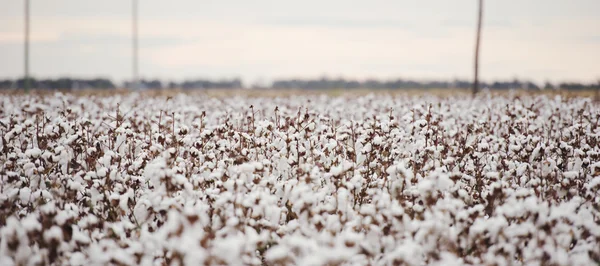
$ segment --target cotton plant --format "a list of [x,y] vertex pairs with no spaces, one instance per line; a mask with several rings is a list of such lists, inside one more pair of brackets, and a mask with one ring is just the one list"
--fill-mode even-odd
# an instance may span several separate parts
[[211,98],[200,95],[149,96],[141,94],[85,97],[58,93],[51,96],[2,95],[3,111],[0,121],[0,265],[50,264],[55,265],[111,264],[122,265],[424,265],[516,265],[527,264],[588,265],[600,262],[600,144],[600,109],[588,99],[551,96],[446,97],[405,95],[315,96],[262,98],[242,97]]

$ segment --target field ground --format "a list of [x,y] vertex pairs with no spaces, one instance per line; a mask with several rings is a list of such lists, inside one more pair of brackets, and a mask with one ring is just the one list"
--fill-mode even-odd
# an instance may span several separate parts
[[132,93],[124,91],[53,93],[35,91],[28,95],[18,92],[2,92],[0,103],[0,265],[394,265],[598,265],[600,261],[600,106],[592,101],[590,92],[561,93],[495,92],[471,97],[469,91],[445,90],[413,91],[303,91],[207,91],[188,92],[170,91]]

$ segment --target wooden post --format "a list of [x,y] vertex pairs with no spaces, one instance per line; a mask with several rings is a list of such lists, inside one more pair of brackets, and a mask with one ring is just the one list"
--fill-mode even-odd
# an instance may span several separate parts
[[474,74],[473,91],[473,95],[477,94],[479,90],[479,76],[478,78],[479,70],[479,55],[480,45],[481,29],[482,25],[483,5],[483,0],[479,0],[478,20],[476,36],[475,52],[474,67]]
[[137,0],[132,0],[132,76],[133,74],[132,81],[132,89],[138,89],[138,82],[139,84],[138,77],[138,7]]
[[596,86],[595,91],[595,95],[594,99],[596,102],[600,102],[600,80],[598,80]]
[[24,89],[26,93],[28,93],[30,88],[29,65],[29,42],[30,24],[29,26],[30,18],[30,2],[29,0],[25,0],[25,18],[24,39]]

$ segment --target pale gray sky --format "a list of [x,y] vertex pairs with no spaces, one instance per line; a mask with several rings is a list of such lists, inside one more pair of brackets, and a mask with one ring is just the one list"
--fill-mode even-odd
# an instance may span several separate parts
[[[278,78],[331,76],[363,79],[371,77],[380,78],[450,79],[471,77],[476,16],[476,0],[370,0],[306,0],[302,1],[264,0],[188,0],[184,1],[140,0],[140,74],[147,78],[176,79],[203,77],[208,78],[240,77],[249,82]],[[482,41],[481,72],[484,80],[522,78],[542,82],[546,80],[591,82],[600,79],[600,0],[486,0]],[[81,77],[105,76],[120,81],[131,77],[131,2],[126,0],[83,1],[78,0],[32,0],[31,51],[31,72],[38,77],[74,76]],[[23,75],[23,0],[4,0],[0,12],[0,77],[11,78]]]

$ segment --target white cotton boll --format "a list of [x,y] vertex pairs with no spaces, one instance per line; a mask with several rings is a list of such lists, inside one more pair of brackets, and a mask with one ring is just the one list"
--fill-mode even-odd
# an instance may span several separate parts
[[72,144],[78,137],[79,139],[79,136],[77,135],[72,135],[68,137],[63,143],[63,144],[68,145]]
[[72,225],[73,234],[72,236],[72,240],[78,243],[87,244],[88,244],[91,242],[90,237],[87,233],[83,232],[82,231],[78,225]]
[[337,146],[337,141],[334,139],[330,139],[326,146],[327,151],[328,150],[332,150],[336,148]]
[[542,147],[543,146],[538,145],[532,152],[530,156],[529,161],[531,163],[536,159],[537,159],[540,153],[540,151]]
[[408,265],[420,265],[424,264],[423,260],[422,251],[423,247],[411,239],[401,242],[401,244],[397,244],[392,251],[382,256],[388,263],[386,264],[392,265],[394,260],[400,260],[404,261]]
[[342,173],[343,169],[344,168],[340,165],[332,167],[331,166],[330,173],[334,176],[338,176]]
[[382,145],[383,143],[383,138],[379,136],[377,136],[373,138],[373,144],[378,145]]
[[230,217],[232,218],[227,219],[226,224],[227,226],[234,227],[238,225],[240,221],[239,218],[235,217]]
[[265,208],[266,215],[271,223],[275,224],[279,224],[281,219],[282,209],[280,208]]
[[439,255],[440,259],[439,261],[435,261],[430,265],[443,266],[460,266],[464,265],[463,259],[459,258],[454,254],[446,251],[442,251]]
[[339,190],[338,188],[337,200],[338,208],[340,209],[344,209],[347,207],[348,201],[350,197],[348,192],[346,189],[342,188],[340,188]]
[[87,172],[84,177],[84,180],[89,180],[87,181],[97,178],[97,176],[96,172],[92,172],[90,171],[91,172]]
[[473,146],[475,142],[477,137],[476,136],[471,134],[472,135],[468,135],[466,140],[465,147],[469,147]]
[[416,213],[420,213],[424,211],[424,206],[416,204],[417,205],[412,206],[413,211],[418,212]]
[[420,181],[417,186],[418,191],[420,195],[426,195],[432,192],[435,185],[431,180],[426,179],[421,181]]
[[213,252],[216,256],[224,260],[227,265],[241,265],[241,255],[243,248],[244,242],[243,235],[237,234],[230,234],[225,238],[221,238],[214,241]]
[[72,265],[82,265],[86,264],[86,259],[84,254],[80,252],[74,252],[71,256],[69,262]]
[[443,173],[438,175],[436,182],[437,189],[441,191],[445,191],[451,188],[454,184],[454,182],[450,179],[448,175]]
[[130,197],[126,194],[123,195],[119,195],[119,207],[124,211],[129,211],[129,209],[130,209],[128,205],[129,198]]
[[144,177],[148,179],[147,180],[151,181],[154,186],[158,186],[161,182],[160,183],[161,178],[164,178],[167,174],[166,166],[166,162],[164,158],[160,157],[158,157],[149,163],[148,163],[144,170]]
[[33,149],[28,149],[25,153],[26,156],[33,158],[38,158],[42,155],[42,151],[38,148],[31,148]]
[[515,153],[517,153],[522,150],[522,148],[520,144],[513,144],[509,145],[509,150]]
[[255,170],[255,165],[252,163],[244,163],[240,165],[239,166],[238,168],[241,173],[253,173]]
[[46,190],[42,190],[41,193],[41,198],[45,200],[52,200],[54,198],[52,194],[50,192]]
[[459,198],[460,196],[463,200],[468,199],[469,195],[467,191],[464,189],[459,189],[458,192]]
[[23,167],[24,172],[25,170],[25,175],[28,176],[33,176],[36,169],[36,165],[34,163],[28,162]]
[[41,157],[44,159],[49,161],[52,162],[53,160],[52,158],[54,154],[52,152],[48,151],[44,151]]
[[252,219],[256,219],[262,216],[263,214],[263,209],[257,206],[251,206],[250,209],[250,216]]
[[101,178],[105,177],[107,175],[107,171],[108,171],[106,167],[101,167],[96,170],[96,172],[97,176]]
[[518,176],[522,176],[529,168],[529,164],[525,163],[521,163],[523,164],[520,164],[516,171],[517,175]]
[[16,265],[14,261],[11,257],[7,256],[0,256],[0,265],[8,266],[12,266]]
[[396,174],[397,168],[397,166],[395,165],[393,165],[391,166],[386,169],[386,173],[391,176],[392,175]]
[[39,231],[43,228],[42,227],[36,216],[31,214],[24,218],[25,219],[21,220],[21,224],[25,230],[25,231],[30,232],[35,230]]
[[62,240],[63,232],[61,228],[57,226],[52,226],[50,229],[44,232],[44,240],[48,242],[53,241],[51,240],[60,241]]
[[228,180],[223,183],[223,187],[227,190],[229,191],[233,191],[234,190],[235,182],[234,180],[230,179]]
[[92,206],[96,206],[100,200],[102,200],[104,197],[104,195],[99,192],[96,188],[92,188],[90,192],[91,196],[91,202]]
[[525,210],[533,211],[537,211],[542,206],[540,206],[537,198],[533,196],[529,196],[531,197],[526,198],[523,203],[522,205]]
[[483,141],[479,143],[478,146],[478,150],[487,150],[489,149],[489,145],[485,140],[481,140]]
[[84,186],[79,182],[77,181],[69,180],[68,183],[68,188],[71,190],[78,191],[82,191],[84,190]]
[[489,172],[485,174],[486,178],[490,179],[491,180],[499,180],[500,174],[501,173],[495,172]]
[[55,217],[56,224],[60,225],[60,226],[64,225],[69,218],[71,218],[71,216],[66,212],[68,211],[59,211]]
[[508,226],[508,222],[504,216],[494,216],[496,217],[491,217],[484,222],[487,224],[487,229],[490,233],[490,235],[495,236],[497,236],[500,231],[501,231]]
[[596,175],[599,173],[600,173],[600,162],[596,162],[592,164],[589,167],[589,168],[595,176]]
[[253,165],[255,170],[257,171],[261,171],[265,168],[264,167],[263,163],[259,162],[254,162]]
[[267,261],[274,262],[285,259],[291,254],[291,250],[287,247],[283,245],[277,245],[268,249],[266,253],[265,254],[265,258]]
[[31,262],[33,261],[31,256],[33,255],[32,252],[32,248],[29,246],[25,246],[23,245],[19,247],[16,254],[15,253],[15,258],[17,262],[23,262],[28,261],[26,262]]
[[174,184],[179,185],[183,185],[188,183],[188,179],[183,175],[179,174],[175,174],[177,175],[174,175],[172,180]]
[[254,132],[254,135],[257,136],[261,136],[261,135],[263,132],[263,128],[261,126],[257,126]]
[[556,164],[550,161],[547,161],[542,163],[542,176],[546,176],[550,174],[554,171],[555,167]]
[[19,197],[20,201],[24,204],[28,204],[30,200],[31,194],[31,189],[27,187],[20,189],[19,193]]
[[17,158],[17,156],[18,158],[17,153],[13,152],[9,153],[7,155],[8,160],[9,159],[13,159],[13,160]]
[[584,186],[588,188],[588,189],[592,189],[596,188],[596,189],[600,188],[600,176],[596,176],[586,184]]
[[414,125],[414,127],[418,128],[422,128],[428,125],[428,122],[425,120],[424,119],[420,119],[420,120],[415,121],[413,125]]
[[122,265],[134,265],[136,264],[135,261],[132,256],[131,256],[123,249],[115,249],[112,253],[113,260],[117,261],[118,262]]
[[347,182],[346,185],[347,190],[352,191],[355,189],[355,184],[352,182]]
[[575,171],[567,171],[569,172],[564,172],[563,175],[565,178],[570,179],[575,179],[579,177],[579,172]]
[[128,138],[126,134],[122,133],[121,134],[117,136],[116,142],[115,146],[118,147],[118,152],[122,154],[128,149],[127,145],[124,145],[126,142]]
[[375,215],[375,209],[373,205],[371,204],[363,204],[360,209],[360,212],[362,215],[369,216]]
[[368,153],[372,151],[372,147],[371,143],[367,143],[362,149],[361,152],[364,153]]
[[[571,261],[572,262],[569,258],[569,254],[563,249],[557,248],[558,249],[554,249],[552,255],[552,260],[556,261],[557,265],[569,265]],[[570,264],[573,265],[577,265],[575,264]]]
[[150,204],[150,202],[146,200],[138,200],[138,201],[133,211],[134,216],[138,223],[144,223],[149,218],[150,214],[149,208]]
[[577,172],[581,171],[583,163],[583,161],[580,157],[576,158],[571,169],[571,171],[577,171]]

